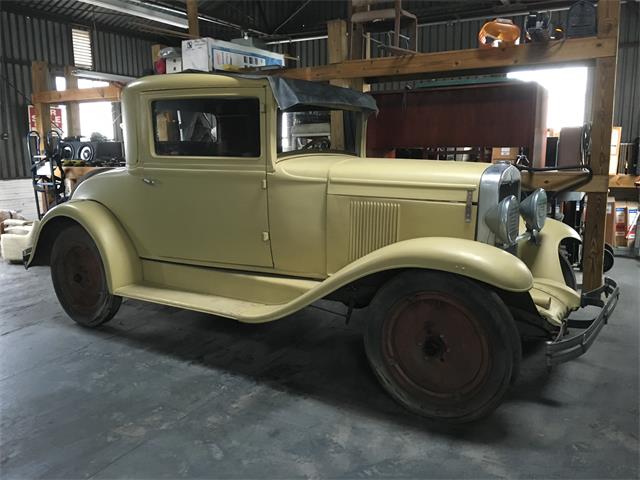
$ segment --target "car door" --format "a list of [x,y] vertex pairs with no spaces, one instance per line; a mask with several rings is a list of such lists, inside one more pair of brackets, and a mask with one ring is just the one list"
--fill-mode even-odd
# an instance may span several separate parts
[[139,139],[138,164],[131,171],[139,194],[135,196],[137,205],[128,205],[127,219],[135,218],[134,234],[141,256],[154,259],[201,264],[219,264],[239,267],[248,266],[273,267],[269,238],[266,183],[266,139],[265,88],[214,88],[143,93],[140,98],[141,115],[137,126]]

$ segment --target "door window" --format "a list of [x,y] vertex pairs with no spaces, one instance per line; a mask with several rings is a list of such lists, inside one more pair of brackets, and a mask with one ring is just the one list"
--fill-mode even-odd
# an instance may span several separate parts
[[166,100],[152,102],[155,151],[157,155],[170,156],[227,157],[260,157],[260,104],[257,98],[199,98],[195,99]]

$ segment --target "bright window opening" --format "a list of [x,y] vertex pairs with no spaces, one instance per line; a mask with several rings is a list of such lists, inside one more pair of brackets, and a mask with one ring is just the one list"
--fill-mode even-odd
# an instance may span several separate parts
[[110,140],[114,139],[113,116],[111,102],[88,102],[79,104],[81,136],[90,138],[96,133]]
[[80,29],[72,28],[72,40],[74,61],[74,65],[77,67],[89,70],[93,68],[93,60],[92,53],[91,36],[89,31]]
[[588,71],[587,67],[569,67],[565,68],[543,69],[525,71],[511,72],[507,74],[507,78],[530,82],[536,82],[545,88],[548,92],[547,113],[547,128],[557,132],[564,127],[573,127],[583,125],[585,120],[585,105]]
[[[90,138],[95,133],[110,140],[114,139],[114,128],[112,106],[111,102],[103,101],[96,102],[83,102],[79,103],[80,120],[80,136]],[[77,81],[79,89],[102,87],[108,86],[108,82],[79,78]],[[55,107],[62,109],[62,126],[61,128],[63,136],[70,136],[68,129],[67,109],[65,105],[60,105]],[[56,76],[55,80],[56,90],[61,91],[66,90],[66,78],[61,76]]]

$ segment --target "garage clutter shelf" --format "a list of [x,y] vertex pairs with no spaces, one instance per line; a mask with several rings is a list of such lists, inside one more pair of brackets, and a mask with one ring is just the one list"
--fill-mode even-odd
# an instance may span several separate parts
[[[578,64],[595,66],[595,80],[591,101],[592,108],[591,153],[590,166],[593,172],[593,179],[579,190],[588,192],[589,207],[586,213],[584,239],[583,290],[590,291],[603,285],[603,267],[607,194],[609,187],[633,188],[638,185],[640,177],[628,175],[608,176],[619,28],[620,0],[608,0],[597,2],[597,36],[560,40],[542,44],[531,43],[516,46],[487,49],[471,49],[430,53],[420,53],[380,58],[340,61],[323,66],[287,69],[276,73],[287,77],[316,81],[348,82],[352,87],[365,82],[372,83],[395,79],[408,79],[447,74],[464,75],[504,71],[509,69],[533,66]],[[576,184],[584,177],[584,173],[553,172],[549,173],[523,175],[523,184],[528,188],[544,187],[550,189],[558,189]],[[330,36],[341,29],[329,29],[329,56],[335,58],[349,58],[330,50],[343,48],[343,43]]]

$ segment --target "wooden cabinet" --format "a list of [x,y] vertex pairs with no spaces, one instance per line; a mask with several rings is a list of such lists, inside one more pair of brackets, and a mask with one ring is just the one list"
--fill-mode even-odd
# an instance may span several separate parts
[[[442,147],[475,147],[482,152],[493,147],[521,147],[534,166],[544,166],[546,143],[547,94],[545,89],[536,83],[528,83],[507,81],[499,83],[420,89],[397,92],[386,92],[374,93],[380,112],[369,119],[367,137],[367,156],[383,156],[393,149],[412,149]],[[481,160],[490,161],[489,157],[483,153]]]

